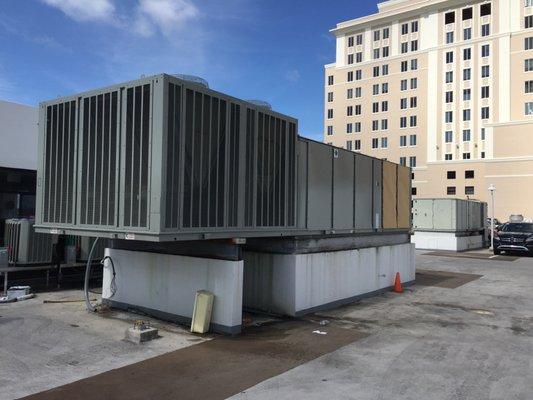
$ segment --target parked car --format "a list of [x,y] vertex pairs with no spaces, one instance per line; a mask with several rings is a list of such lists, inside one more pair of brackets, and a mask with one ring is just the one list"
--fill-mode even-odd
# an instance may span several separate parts
[[503,251],[508,252],[512,251],[521,252],[526,252],[533,256],[533,223],[527,223],[523,222],[519,223],[509,222],[500,227],[495,233],[494,238],[494,254],[499,254]]

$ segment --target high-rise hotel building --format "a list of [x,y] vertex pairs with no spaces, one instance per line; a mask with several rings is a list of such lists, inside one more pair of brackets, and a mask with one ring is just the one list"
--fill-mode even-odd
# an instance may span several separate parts
[[442,197],[472,198],[487,201],[489,197],[488,187],[492,184],[496,186],[495,203],[496,217],[505,220],[511,214],[522,214],[527,218],[533,218],[533,0],[493,0],[475,1],[453,0],[391,0],[378,4],[378,13],[338,24],[332,31],[336,38],[336,62],[325,66],[325,119],[324,142],[413,167],[413,198]]

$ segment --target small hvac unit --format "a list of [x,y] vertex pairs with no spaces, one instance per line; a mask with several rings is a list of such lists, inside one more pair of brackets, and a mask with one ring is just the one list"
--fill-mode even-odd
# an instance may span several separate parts
[[34,221],[29,219],[8,219],[6,221],[4,242],[8,250],[8,259],[10,264],[41,264],[50,263],[52,259],[53,235],[44,233],[36,233],[34,229]]

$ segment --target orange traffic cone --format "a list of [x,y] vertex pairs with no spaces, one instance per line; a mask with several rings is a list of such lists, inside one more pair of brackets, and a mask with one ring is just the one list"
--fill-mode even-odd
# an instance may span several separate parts
[[398,271],[396,274],[395,281],[394,285],[393,292],[398,293],[403,293],[403,288],[401,282],[400,274]]

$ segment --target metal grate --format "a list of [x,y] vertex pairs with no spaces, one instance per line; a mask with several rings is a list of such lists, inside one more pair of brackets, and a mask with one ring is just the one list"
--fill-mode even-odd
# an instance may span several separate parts
[[[182,225],[187,228],[204,227],[225,227],[225,211],[226,199],[225,194],[226,186],[226,149],[227,101],[189,89],[187,89],[185,95],[185,124],[184,141],[183,186]],[[172,208],[178,200],[176,196],[172,200]]]
[[296,137],[295,124],[267,114],[258,112],[257,145],[257,173],[256,196],[256,225],[265,227],[282,226],[293,226],[295,222],[294,204],[295,196],[295,141]]
[[83,105],[82,124],[82,134],[83,139],[81,165],[81,199],[80,218],[81,224],[110,226],[116,224],[116,176],[118,123],[120,123],[118,99],[119,95],[117,91],[111,92],[83,98],[81,101]]
[[43,216],[43,222],[64,223],[73,223],[74,195],[74,178],[75,174],[74,167],[76,152],[75,132],[76,124],[76,101],[70,101],[52,105],[46,107],[45,142],[46,150],[44,162]]
[[10,219],[6,220],[5,239],[5,244],[8,250],[8,261],[12,264],[34,264],[47,263],[51,262],[52,254],[52,234],[36,233],[34,229],[34,221],[25,219]]
[[244,218],[246,227],[252,227],[254,223],[253,217],[254,215],[254,186],[255,188],[254,179],[254,162],[256,155],[255,146],[256,148],[256,111],[251,109],[247,109],[246,130],[246,154],[245,177],[245,214]]
[[124,201],[124,227],[147,227],[148,201],[148,185],[150,142],[151,131],[150,127],[151,107],[151,85],[147,84],[128,88],[126,92],[125,164]]
[[169,82],[168,91],[168,119],[167,124],[168,128],[167,147],[166,176],[166,217],[165,226],[168,228],[179,228],[179,179],[180,167],[179,169],[180,153],[181,115],[181,99],[182,87]]

